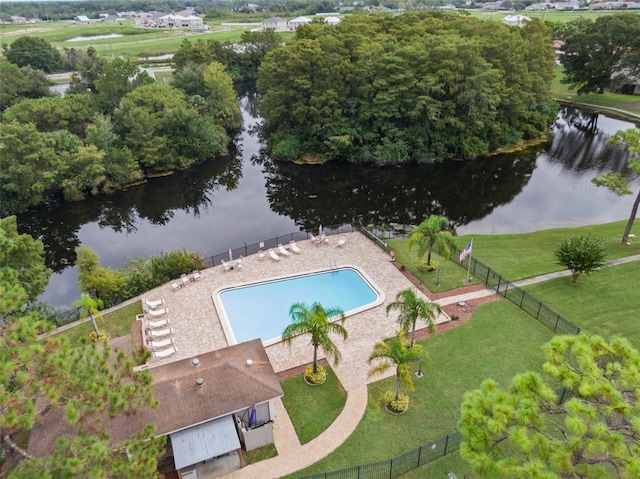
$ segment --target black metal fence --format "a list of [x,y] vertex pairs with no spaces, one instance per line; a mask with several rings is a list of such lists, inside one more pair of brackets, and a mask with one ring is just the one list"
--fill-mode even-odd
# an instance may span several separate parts
[[440,458],[452,452],[459,450],[462,437],[459,432],[455,432],[430,443],[426,444],[403,455],[395,458],[384,461],[351,467],[340,471],[328,472],[311,476],[306,476],[302,479],[325,479],[329,478],[350,479],[389,479],[401,476],[402,474]]
[[[471,262],[468,266],[470,273],[484,282],[484,284],[493,289],[500,294],[554,332],[558,334],[579,334],[581,329],[573,324],[513,283],[505,279],[499,274],[473,257],[470,256],[466,259]],[[460,251],[455,254],[456,259],[458,258]]]

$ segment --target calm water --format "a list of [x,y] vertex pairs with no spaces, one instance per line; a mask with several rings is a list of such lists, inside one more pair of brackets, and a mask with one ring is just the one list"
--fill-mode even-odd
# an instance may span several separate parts
[[80,296],[75,269],[75,248],[81,244],[90,247],[100,255],[103,266],[122,266],[131,258],[184,248],[208,256],[301,229],[359,221],[376,224],[394,222],[415,224],[431,214],[441,214],[449,218],[459,234],[517,233],[562,226],[593,224],[627,219],[634,196],[619,197],[592,184],[591,179],[606,171],[626,172],[627,151],[605,146],[606,139],[617,130],[632,128],[633,124],[599,116],[593,118],[572,110],[561,112],[554,127],[555,134],[550,142],[525,153],[498,156],[476,161],[388,168],[347,165],[301,165],[273,162],[262,153],[260,143],[249,131],[256,121],[255,100],[245,96],[241,102],[246,129],[238,137],[235,150],[227,157],[120,192],[71,204],[52,204],[19,217],[19,229],[44,241],[48,266],[55,272],[42,298],[57,306],[69,306]]
[[290,324],[289,307],[296,302],[303,302],[309,305],[316,302],[333,307],[339,307],[346,313],[374,302],[380,297],[356,270],[345,268],[334,271],[291,278],[224,290],[219,295],[226,315],[238,343],[257,338],[267,341],[280,336],[285,327]]

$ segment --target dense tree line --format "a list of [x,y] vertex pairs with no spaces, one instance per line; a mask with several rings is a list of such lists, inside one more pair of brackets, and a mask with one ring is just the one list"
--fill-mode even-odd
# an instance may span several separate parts
[[200,94],[192,96],[173,86],[155,81],[127,60],[117,59],[109,61],[99,58],[91,48],[80,62],[80,70],[73,78],[70,92],[64,96],[44,95],[40,77],[27,67],[20,68],[1,63],[0,74],[9,75],[16,82],[0,88],[0,99],[2,103],[0,130],[0,151],[4,160],[0,166],[0,180],[3,186],[0,196],[3,214],[24,211],[45,201],[51,194],[62,193],[67,200],[80,199],[88,194],[112,191],[143,180],[147,176],[187,167],[213,158],[227,148],[230,140],[229,133],[239,129],[241,118],[231,79],[220,64],[210,63],[203,70],[204,80]]
[[282,45],[283,41],[279,34],[270,29],[256,32],[248,31],[244,32],[239,42],[222,42],[212,39],[205,40],[199,39],[194,43],[189,40],[185,39],[174,55],[174,65],[176,69],[174,84],[190,94],[201,94],[202,76],[201,71],[203,67],[211,62],[218,62],[224,65],[227,72],[235,80],[256,80],[258,68],[268,52]]
[[259,69],[258,88],[262,95],[259,106],[263,118],[262,131],[272,155],[284,158],[297,158],[303,155],[321,156],[329,160],[340,159],[358,163],[397,164],[409,161],[432,162],[450,158],[474,157],[545,133],[557,111],[550,94],[550,84],[554,74],[554,57],[549,32],[542,22],[534,20],[522,28],[508,27],[500,23],[434,12],[401,15],[356,15],[346,18],[336,27],[315,22],[298,30],[292,42],[267,54]]

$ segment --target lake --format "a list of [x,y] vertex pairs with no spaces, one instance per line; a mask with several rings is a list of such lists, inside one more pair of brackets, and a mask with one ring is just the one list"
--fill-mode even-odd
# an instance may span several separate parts
[[76,246],[86,245],[98,253],[103,266],[123,266],[129,259],[183,248],[208,256],[299,230],[359,221],[365,224],[384,224],[392,222],[416,224],[431,214],[445,215],[460,234],[519,233],[557,227],[602,223],[627,219],[635,196],[619,197],[591,183],[591,179],[609,170],[629,174],[627,169],[628,151],[607,146],[606,139],[617,130],[634,128],[632,123],[566,109],[561,110],[553,127],[554,135],[549,142],[523,153],[499,155],[475,161],[396,167],[377,167],[342,164],[302,165],[272,161],[265,154],[258,140],[250,131],[257,121],[255,97],[246,96],[241,101],[245,127],[229,156],[169,176],[151,179],[145,184],[109,195],[89,198],[79,203],[53,203],[18,217],[20,232],[26,232],[44,241],[47,264],[54,272],[42,299],[60,307],[68,307],[80,296],[74,264]]

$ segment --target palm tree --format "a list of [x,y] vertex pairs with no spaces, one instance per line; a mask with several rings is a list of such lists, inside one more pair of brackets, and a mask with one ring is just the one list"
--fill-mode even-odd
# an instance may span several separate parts
[[[339,363],[341,355],[337,347],[329,336],[332,333],[339,335],[346,341],[348,333],[343,324],[346,318],[342,309],[337,307],[324,308],[319,302],[314,302],[310,307],[302,301],[294,304],[290,307],[289,314],[293,321],[285,329],[282,335],[283,342],[290,345],[293,338],[298,335],[307,334],[311,334],[311,343],[314,349],[313,364],[313,374],[317,373],[317,354],[319,346],[323,350],[328,359],[332,360],[335,366]],[[340,323],[329,320],[334,317],[338,317]]]
[[98,308],[102,307],[101,306],[101,301],[93,298],[85,293],[81,293],[81,299],[75,302],[74,302],[73,306],[79,308],[81,313],[84,312],[90,316],[95,333],[99,336],[100,332],[97,325],[96,318],[103,320],[102,314],[100,312]]
[[376,343],[372,352],[368,359],[369,363],[379,359],[383,361],[374,366],[369,372],[369,376],[386,372],[390,367],[396,367],[396,377],[395,400],[398,401],[400,394],[400,386],[402,381],[409,389],[413,390],[414,388],[409,368],[410,364],[424,357],[423,347],[419,344],[410,348],[401,340],[401,333],[396,336],[385,341],[381,341]]
[[455,246],[454,238],[451,232],[445,229],[449,221],[446,217],[438,215],[431,215],[413,230],[408,238],[408,248],[411,250],[414,244],[418,244],[418,255],[420,259],[427,253],[427,265],[431,265],[431,255],[433,247],[436,246],[437,250],[444,256],[447,261],[450,258],[452,250]]
[[388,316],[391,310],[400,310],[397,320],[403,332],[410,332],[410,348],[414,347],[415,330],[417,318],[426,321],[429,332],[433,333],[435,330],[435,320],[441,311],[440,306],[436,303],[424,300],[418,297],[414,289],[410,288],[401,291],[397,294],[395,300],[387,305],[386,310]]

